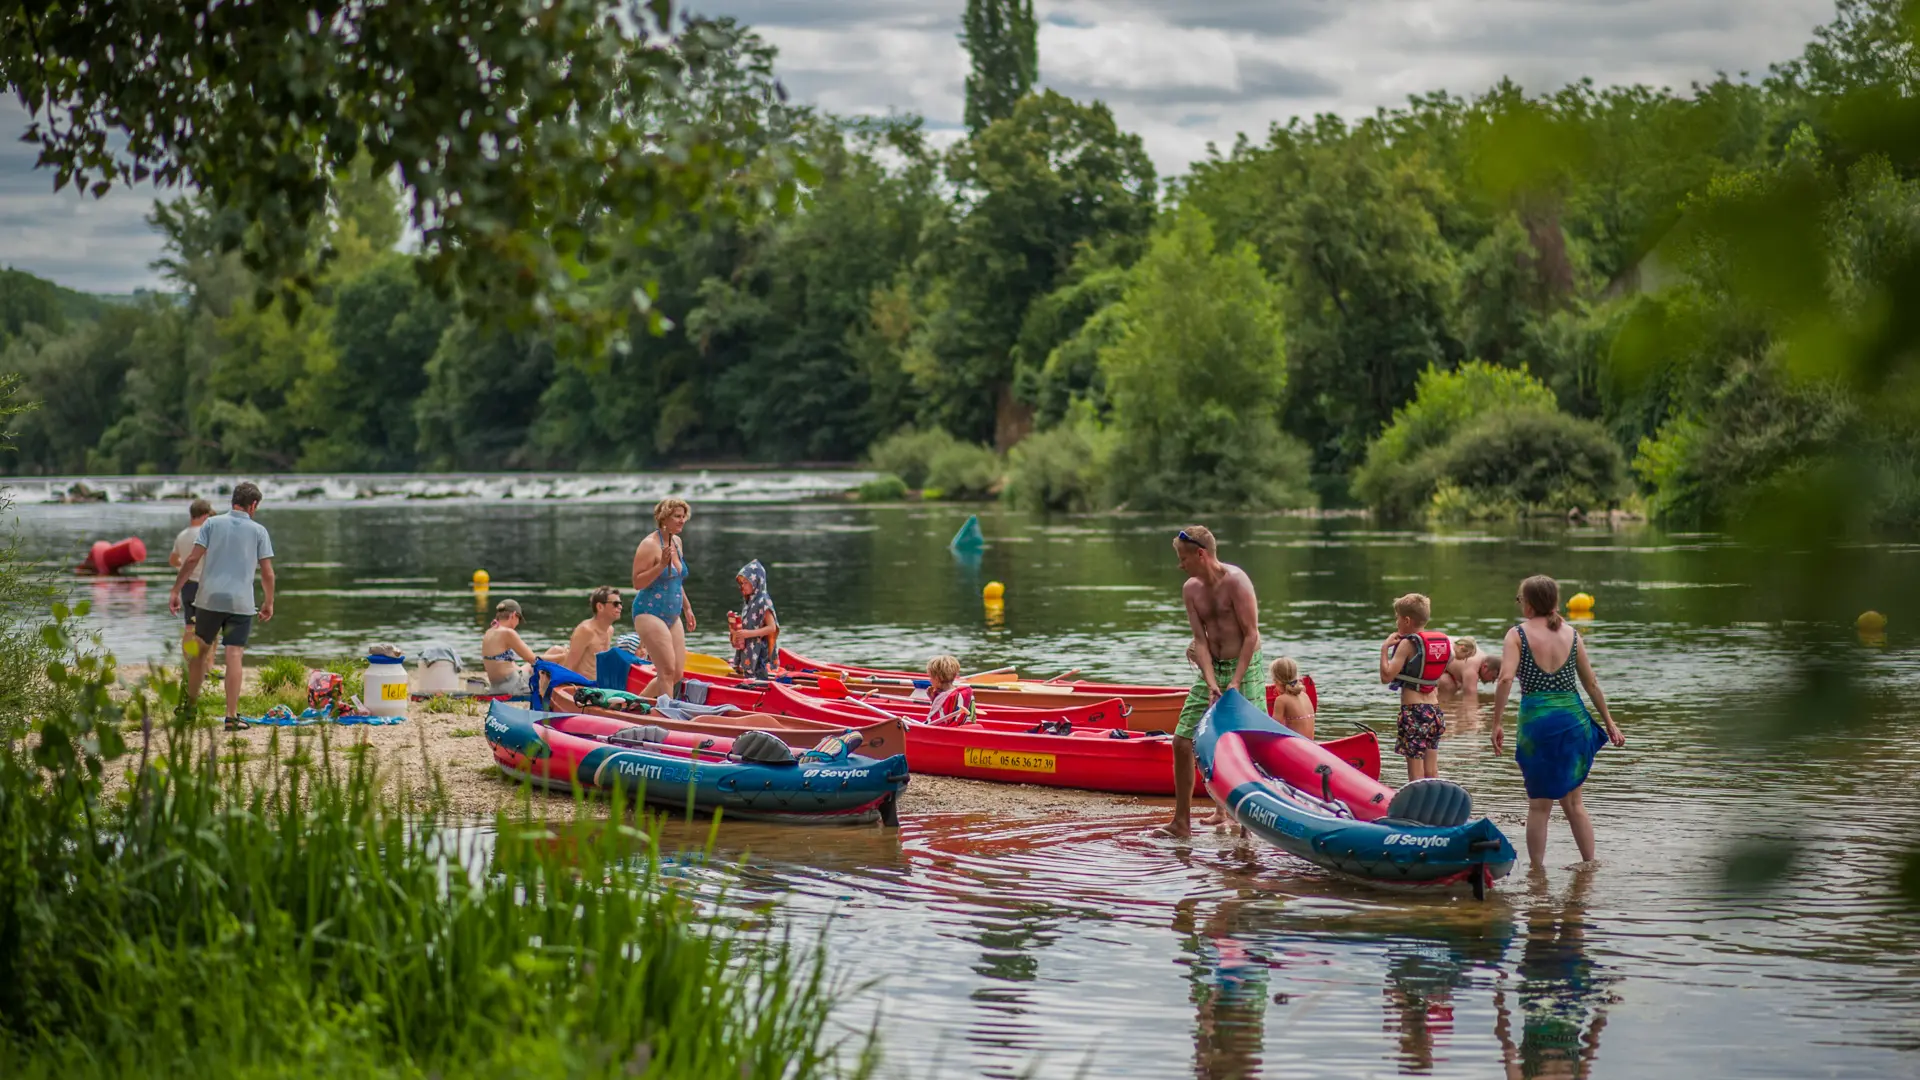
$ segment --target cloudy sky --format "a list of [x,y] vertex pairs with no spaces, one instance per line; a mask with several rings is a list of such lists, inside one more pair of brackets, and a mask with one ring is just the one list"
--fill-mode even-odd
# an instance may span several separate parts
[[[1327,111],[1356,116],[1433,89],[1473,94],[1505,75],[1538,93],[1585,76],[1603,84],[1641,82],[1683,89],[1720,71],[1764,73],[1767,64],[1793,56],[1833,12],[1833,0],[1038,0],[1042,82],[1067,94],[1108,100],[1123,125],[1141,135],[1163,175],[1178,175],[1213,142],[1225,147],[1243,130],[1257,139],[1276,121]],[[780,49],[783,80],[797,99],[849,114],[917,113],[938,133],[959,131],[966,58],[956,38],[964,0],[696,0],[698,11],[735,16],[757,27]],[[11,97],[0,103],[0,261],[90,291],[124,291],[157,283],[149,266],[159,248],[144,222],[152,191],[119,192],[101,200],[52,194],[50,176],[33,171],[33,150],[15,140],[26,115]]]

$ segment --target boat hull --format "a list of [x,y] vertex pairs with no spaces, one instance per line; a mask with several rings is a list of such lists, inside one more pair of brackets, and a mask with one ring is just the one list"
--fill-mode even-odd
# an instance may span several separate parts
[[729,759],[733,739],[694,732],[672,732],[664,742],[635,745],[609,743],[606,737],[636,724],[608,716],[540,713],[495,702],[490,707],[485,731],[497,763],[505,773],[546,787],[606,794],[618,790],[634,801],[693,815],[721,813],[730,818],[810,824],[855,824],[891,818],[910,775],[904,753],[881,758],[845,753],[832,760],[765,764]]
[[1229,691],[1208,711],[1196,735],[1196,754],[1207,791],[1253,833],[1289,853],[1341,875],[1376,886],[1427,889],[1468,886],[1477,893],[1511,871],[1516,855],[1499,828],[1485,817],[1446,827],[1389,817],[1393,793],[1320,746],[1278,724],[1236,692]]

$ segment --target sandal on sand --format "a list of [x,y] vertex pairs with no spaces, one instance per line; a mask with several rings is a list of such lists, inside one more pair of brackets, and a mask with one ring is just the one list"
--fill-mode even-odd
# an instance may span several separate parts
[[245,721],[236,717],[229,717],[225,719],[224,730],[228,732],[233,732],[250,730],[251,725]]

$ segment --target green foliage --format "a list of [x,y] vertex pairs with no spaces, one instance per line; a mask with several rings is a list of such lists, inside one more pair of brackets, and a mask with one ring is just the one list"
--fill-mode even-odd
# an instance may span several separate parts
[[[491,852],[469,847],[441,814],[398,810],[365,755],[336,753],[328,736],[283,759],[276,739],[267,743],[265,774],[250,780],[239,765],[261,757],[237,745],[211,761],[203,737],[178,717],[179,685],[154,679],[126,699],[111,693],[113,662],[77,639],[62,608],[44,634],[48,694],[30,724],[11,714],[0,751],[0,942],[0,1063],[8,1075],[206,1075],[278,1072],[299,1061],[302,1073],[327,1075],[520,1074],[795,1077],[836,1073],[824,1027],[830,1000],[821,969],[776,940],[703,922],[695,904],[659,875],[658,835],[626,826],[618,799],[613,825],[580,830],[558,843],[533,819],[499,816]],[[141,724],[137,749],[121,735],[127,719]],[[103,777],[124,768],[129,782],[110,792]],[[475,872],[446,874],[450,851]]]
[[947,174],[962,200],[952,221],[916,268],[910,334],[894,352],[923,402],[921,421],[940,424],[963,438],[1009,445],[1026,416],[1013,396],[1014,354],[1030,304],[1054,290],[1085,244],[1146,234],[1154,215],[1155,172],[1139,138],[1120,130],[1104,103],[1081,104],[1051,91],[1021,98],[1009,117],[996,121],[948,153]]
[[1185,208],[1165,222],[1135,270],[1120,302],[1120,337],[1101,352],[1116,441],[1111,474],[1115,497],[1135,508],[1204,509],[1292,507],[1308,504],[1307,477],[1297,442],[1281,434],[1276,419],[1287,381],[1281,293],[1266,277],[1248,244],[1216,253],[1211,223],[1201,211]]
[[1038,77],[1037,25],[1031,0],[968,0],[963,17],[961,40],[969,55],[970,70],[965,83],[964,119],[969,131],[977,133],[993,122],[1011,115],[1016,103],[1030,92]]
[[1368,446],[1364,463],[1354,476],[1354,497],[1390,515],[1404,515],[1419,510],[1440,475],[1427,458],[1445,446],[1478,417],[1507,410],[1552,411],[1557,406],[1551,390],[1527,373],[1473,361],[1451,372],[1432,367],[1420,375],[1413,400],[1395,412],[1392,423]]
[[0,268],[0,347],[4,347],[10,339],[20,336],[30,327],[37,327],[50,334],[58,334],[71,323],[92,320],[108,309],[108,305],[98,298],[64,288],[26,272],[11,268]]
[[886,502],[902,500],[908,496],[910,489],[906,482],[896,475],[889,473],[864,482],[856,488],[856,497],[863,502]]
[[868,451],[868,460],[876,470],[898,476],[911,489],[926,487],[934,459],[944,452],[962,444],[945,430],[935,428],[924,430],[906,427],[876,442]]
[[1037,512],[1053,511],[1086,512],[1109,506],[1108,487],[1114,440],[1110,432],[1102,428],[1084,408],[1079,415],[1066,422],[1035,433],[1014,446],[1009,453],[1007,482],[1001,497],[1020,509]]
[[998,492],[1005,471],[1002,459],[989,448],[975,444],[956,442],[936,452],[929,462],[925,487],[928,493],[939,491],[939,497],[964,500],[985,498]]
[[297,690],[304,691],[308,676],[308,669],[304,663],[292,657],[271,657],[258,673],[258,685],[264,693],[276,693],[287,690]]
[[[477,318],[555,319],[592,352],[637,309],[628,292],[594,290],[586,281],[591,266],[622,266],[625,245],[646,240],[657,223],[681,212],[732,209],[789,194],[794,170],[779,148],[790,115],[771,72],[771,51],[730,21],[672,24],[668,5],[551,0],[531,22],[520,4],[424,0],[399,6],[334,3],[211,8],[155,4],[100,21],[88,8],[0,5],[0,74],[36,118],[26,132],[59,189],[70,184],[99,196],[113,186],[149,181],[198,189],[214,204],[235,210],[210,234],[216,253],[240,252],[290,299],[311,287],[330,250],[313,235],[352,166],[378,178],[396,174],[412,195],[407,209],[433,280],[458,289],[463,308]],[[218,63],[207,62],[208,42],[220,42]]]
[[1490,412],[1419,463],[1419,468],[1432,470],[1428,507],[1440,517],[1493,518],[1543,513],[1560,516],[1575,508],[1596,510],[1616,503],[1626,476],[1625,457],[1601,425],[1546,409],[1520,408]]

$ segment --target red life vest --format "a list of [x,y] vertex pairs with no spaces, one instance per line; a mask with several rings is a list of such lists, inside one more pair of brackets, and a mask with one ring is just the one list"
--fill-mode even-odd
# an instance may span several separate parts
[[1421,631],[1411,636],[1421,646],[1398,674],[1394,687],[1425,692],[1435,689],[1443,673],[1453,658],[1452,640],[1445,634],[1431,631]]

